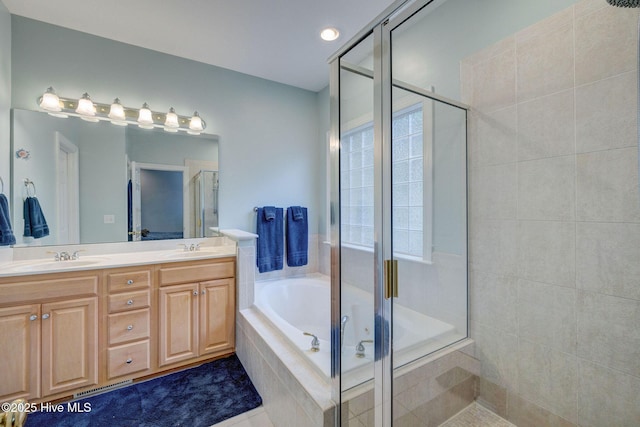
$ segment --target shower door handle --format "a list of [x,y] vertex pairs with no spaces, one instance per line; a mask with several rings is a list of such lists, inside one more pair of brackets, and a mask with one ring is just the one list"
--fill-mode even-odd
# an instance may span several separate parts
[[384,260],[384,287],[385,299],[388,299],[392,297],[397,298],[398,296],[398,267],[397,260]]

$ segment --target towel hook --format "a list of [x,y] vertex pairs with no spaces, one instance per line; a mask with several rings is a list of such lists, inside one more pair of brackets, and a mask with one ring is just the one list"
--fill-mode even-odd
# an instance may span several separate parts
[[[24,181],[24,185],[26,189],[27,197],[36,197],[36,188],[35,183],[31,180],[27,178],[25,178]],[[31,185],[33,189],[33,195],[30,195],[29,192],[29,185]]]

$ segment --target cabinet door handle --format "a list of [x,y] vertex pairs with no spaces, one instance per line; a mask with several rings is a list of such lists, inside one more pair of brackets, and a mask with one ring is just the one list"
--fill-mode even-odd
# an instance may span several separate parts
[[203,289],[201,292],[201,295],[204,295],[206,292],[207,291]]
[[135,282],[131,279],[127,280],[127,285],[131,285]]
[[128,300],[126,304],[128,305],[132,305],[133,304],[133,300],[131,299],[129,300]]
[[48,314],[43,314],[42,317],[42,319],[48,319],[50,316],[50,314],[46,313]]
[[198,294],[198,291],[194,291],[193,294],[195,296],[199,295]]
[[30,316],[30,320],[33,321],[37,320],[38,319],[38,315],[33,314]]
[[131,364],[132,363],[132,359],[130,358],[129,357],[126,361],[127,364]]
[[133,325],[128,325],[127,328],[128,331],[131,331],[133,329]]

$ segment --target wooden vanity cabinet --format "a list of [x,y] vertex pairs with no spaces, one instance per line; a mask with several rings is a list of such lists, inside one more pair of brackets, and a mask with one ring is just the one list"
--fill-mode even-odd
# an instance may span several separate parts
[[0,361],[0,403],[23,397],[31,402],[50,401],[128,380],[133,380],[232,353],[235,345],[235,257],[74,272],[40,274],[0,278],[0,342],[2,346]]
[[8,401],[20,397],[32,400],[98,384],[98,276],[84,272],[83,275],[60,274],[39,276],[36,282],[34,276],[23,278],[0,278],[0,340],[3,344],[2,359],[0,366],[0,401]]
[[235,260],[231,257],[214,262],[194,262],[181,264],[161,265],[159,271],[159,353],[158,365],[163,366],[233,352],[235,344]]
[[152,269],[148,267],[132,267],[126,268],[105,270],[104,274],[106,286],[105,310],[106,316],[105,326],[106,330],[104,334],[106,342],[103,346],[106,350],[106,368],[103,372],[106,376],[105,380],[110,381],[117,378],[141,376],[149,373],[152,368],[152,342],[154,338],[152,332],[152,321],[155,312],[152,302]]

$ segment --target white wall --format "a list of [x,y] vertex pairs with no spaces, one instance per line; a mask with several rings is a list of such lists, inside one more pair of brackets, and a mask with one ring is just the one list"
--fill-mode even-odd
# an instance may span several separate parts
[[12,58],[14,71],[12,81],[12,107],[34,109],[36,98],[51,84],[61,96],[76,97],[87,91],[95,101],[109,102],[117,96],[124,105],[136,107],[147,101],[153,110],[167,111],[172,105],[179,114],[188,115],[197,109],[208,125],[207,131],[220,136],[219,152],[220,166],[220,227],[253,230],[255,226],[254,206],[270,204],[282,206],[303,205],[309,207],[310,235],[317,232],[323,195],[318,189],[325,170],[318,160],[323,149],[318,140],[318,113],[315,93],[257,78],[216,67],[148,50],[20,17],[12,16]]

